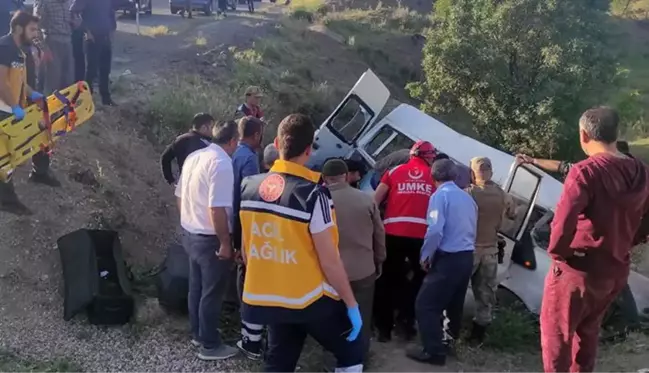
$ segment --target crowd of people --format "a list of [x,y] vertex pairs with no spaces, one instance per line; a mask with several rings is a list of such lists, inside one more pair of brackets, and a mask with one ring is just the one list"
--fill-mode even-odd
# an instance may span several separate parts
[[[114,10],[108,1],[94,0],[35,0],[33,14],[17,9],[13,0],[0,0],[0,27],[2,27],[0,41],[0,120],[13,116],[16,120],[23,120],[28,106],[78,81],[86,80],[93,89],[93,83],[98,79],[99,91],[104,105],[115,106],[110,94],[109,79],[111,64],[111,44],[116,25]],[[50,172],[50,150],[45,148],[33,156],[29,181],[56,187],[60,186],[59,182]],[[0,210],[20,215],[31,214],[30,209],[21,202],[15,192],[11,178],[0,183]]]
[[[475,157],[470,162],[470,181],[458,176],[464,170],[426,141],[417,141],[410,150],[408,162],[389,168],[382,176],[373,196],[356,188],[363,172],[357,162],[337,158],[327,160],[318,174],[304,166],[311,155],[315,126],[307,115],[291,114],[280,122],[275,140],[261,152],[265,124],[259,106],[260,89],[251,86],[246,92],[246,103],[236,110],[244,116],[237,121],[216,121],[207,114],[196,114],[191,132],[180,136],[161,157],[166,181],[176,184],[184,246],[190,258],[190,318],[193,344],[200,348],[198,357],[207,360],[228,359],[240,351],[252,359],[265,359],[265,371],[294,371],[307,334],[336,356],[336,371],[361,371],[368,362],[371,340],[376,328],[378,342],[390,341],[396,328],[408,340],[419,334],[422,345],[407,351],[407,357],[420,362],[443,366],[460,334],[466,292],[471,284],[477,309],[467,342],[480,346],[495,315],[498,264],[503,253],[498,234],[504,220],[516,217],[514,199],[492,180],[493,166],[488,157]],[[598,335],[604,312],[627,284],[630,247],[647,237],[647,227],[641,223],[649,210],[649,176],[646,165],[630,156],[624,142],[617,142],[618,116],[612,109],[601,107],[586,111],[579,122],[580,143],[588,158],[574,165],[517,155],[518,162],[566,173],[566,182],[554,216],[548,253],[554,261],[545,283],[541,328],[544,367],[547,372],[594,370]],[[234,260],[238,265],[238,285],[242,317],[241,339],[235,347],[223,344],[217,327],[229,270]],[[182,170],[178,180],[170,176],[170,154],[174,154]],[[262,344],[264,330],[268,336],[267,347]]]

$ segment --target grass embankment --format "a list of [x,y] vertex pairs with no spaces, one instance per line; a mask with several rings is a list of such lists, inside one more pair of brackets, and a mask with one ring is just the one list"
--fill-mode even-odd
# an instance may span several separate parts
[[49,361],[38,361],[21,357],[9,352],[4,351],[0,351],[0,372],[78,372],[82,371],[81,367],[75,363],[65,359],[61,359]]
[[269,125],[268,139],[282,118],[293,111],[310,115],[317,124],[323,121],[364,70],[369,67],[379,74],[395,96],[402,101],[408,99],[403,88],[408,81],[418,78],[420,70],[421,33],[430,25],[429,17],[401,8],[386,8],[381,6],[367,10],[336,10],[319,0],[295,0],[290,6],[287,14],[274,23],[265,36],[256,40],[248,48],[221,47],[210,45],[204,37],[192,46],[203,60],[200,75],[185,74],[172,77],[165,82],[166,89],[157,91],[151,96],[148,109],[149,118],[156,136],[164,141],[186,129],[189,119],[196,112],[207,111],[222,119],[231,118],[237,105],[243,101],[242,93],[248,85],[260,85],[265,93],[262,103]]

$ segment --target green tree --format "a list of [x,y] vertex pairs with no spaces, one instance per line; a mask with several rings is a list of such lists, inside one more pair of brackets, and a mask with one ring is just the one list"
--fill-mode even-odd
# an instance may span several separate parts
[[424,81],[409,84],[408,88],[412,96],[423,101],[422,109],[429,113],[445,113],[462,110],[469,114],[473,121],[473,128],[481,141],[509,152],[524,151],[538,156],[571,158],[577,156],[579,148],[576,143],[578,117],[587,107],[600,102],[607,84],[612,81],[615,71],[614,58],[607,44],[607,12],[610,2],[605,0],[450,0],[435,17],[436,26],[428,32],[423,61]]

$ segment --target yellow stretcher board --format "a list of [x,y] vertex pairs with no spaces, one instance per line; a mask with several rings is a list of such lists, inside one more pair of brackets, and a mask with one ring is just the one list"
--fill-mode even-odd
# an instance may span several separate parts
[[43,101],[34,104],[25,109],[25,118],[17,122],[13,116],[0,121],[0,181],[8,180],[16,167],[29,160],[33,155],[42,150],[52,149],[53,142],[85,122],[94,115],[95,109],[91,94],[87,83],[80,81],[47,97],[46,101],[47,107],[46,111]]

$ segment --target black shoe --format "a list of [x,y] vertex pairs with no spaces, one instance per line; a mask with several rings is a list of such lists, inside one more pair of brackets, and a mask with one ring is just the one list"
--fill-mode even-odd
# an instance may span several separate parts
[[248,358],[254,361],[261,360],[262,356],[261,351],[261,342],[253,343],[248,342],[245,337],[236,343],[236,347]]
[[0,202],[0,210],[5,212],[17,215],[26,216],[32,215],[31,210],[16,198],[15,200],[11,200]]
[[106,99],[102,99],[102,104],[105,106],[115,107],[118,105],[110,98],[104,98]]
[[483,326],[473,322],[471,333],[468,339],[468,343],[478,345],[483,343],[486,335],[486,330],[487,330],[486,326]]
[[379,331],[378,342],[382,343],[386,343],[391,341],[391,332],[383,331]]
[[31,182],[43,184],[52,187],[59,187],[62,185],[61,184],[55,177],[48,173],[44,174],[37,174],[32,172],[29,176],[29,181]]
[[413,348],[415,349],[410,349],[406,352],[406,356],[411,359],[418,362],[434,365],[440,366],[444,366],[446,362],[446,355],[438,354],[440,355],[433,355],[429,354],[420,348]]

